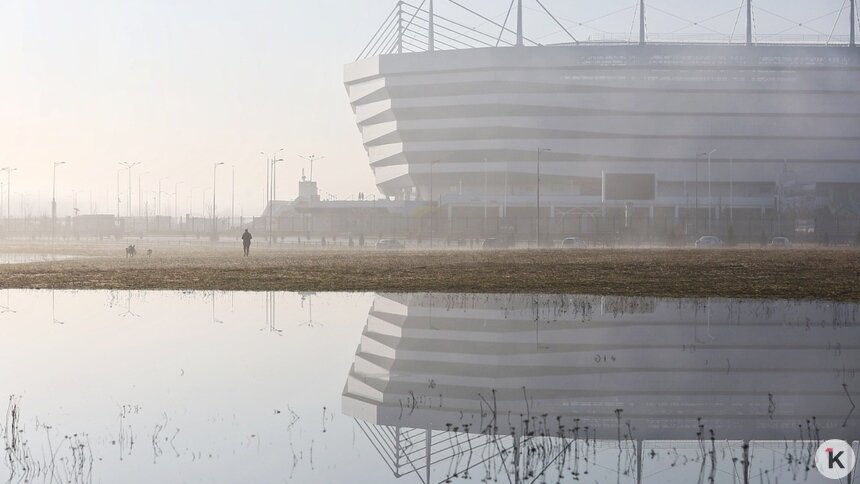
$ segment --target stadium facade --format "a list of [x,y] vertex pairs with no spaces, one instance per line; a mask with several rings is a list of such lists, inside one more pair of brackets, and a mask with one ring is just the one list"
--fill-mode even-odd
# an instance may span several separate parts
[[[413,17],[401,14],[391,46],[345,67],[345,84],[379,189],[392,199],[421,201],[447,209],[448,216],[469,215],[489,217],[534,216],[550,219],[570,214],[586,220],[610,214],[691,221],[699,234],[730,219],[772,219],[790,211],[794,218],[814,218],[824,213],[860,213],[860,55],[852,40],[842,45],[755,44],[749,36],[745,44],[646,43],[644,29],[639,43],[572,43],[561,45],[523,45],[521,29],[512,46],[440,50],[434,36],[434,14],[417,7]],[[423,16],[426,47],[422,52],[404,33]]]

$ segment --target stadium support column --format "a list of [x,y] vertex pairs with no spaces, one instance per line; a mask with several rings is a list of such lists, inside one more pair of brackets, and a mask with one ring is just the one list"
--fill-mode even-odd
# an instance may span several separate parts
[[753,42],[752,37],[752,0],[747,0],[746,3],[747,24],[746,35],[746,45],[750,46]]
[[518,0],[517,13],[517,35],[516,46],[523,46],[523,7],[522,0]]
[[435,25],[434,4],[434,0],[429,0],[429,16],[428,39],[428,51],[431,52],[435,51]]
[[645,45],[646,41],[646,29],[645,4],[645,0],[640,0],[640,12],[639,45]]

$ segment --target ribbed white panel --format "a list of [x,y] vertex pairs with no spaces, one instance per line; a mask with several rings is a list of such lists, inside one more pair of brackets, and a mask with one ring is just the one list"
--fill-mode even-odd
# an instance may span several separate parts
[[[392,55],[363,60],[346,66],[346,87],[379,185],[386,194],[396,195],[415,186],[419,198],[428,199],[431,161],[438,195],[456,184],[464,193],[483,187],[485,174],[490,177],[491,193],[499,193],[502,175],[533,172],[538,148],[552,149],[541,156],[546,195],[575,184],[577,177],[599,179],[603,172],[655,173],[659,181],[692,181],[697,153],[715,149],[711,181],[716,184],[728,182],[728,161],[733,159],[732,180],[740,187],[745,183],[773,183],[787,164],[801,183],[860,183],[860,50],[842,47],[672,45],[612,46],[590,45],[476,49]],[[508,179],[508,194],[531,191],[532,179]]]

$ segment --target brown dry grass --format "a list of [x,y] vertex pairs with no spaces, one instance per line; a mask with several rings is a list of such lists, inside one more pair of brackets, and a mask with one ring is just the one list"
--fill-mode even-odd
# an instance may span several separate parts
[[[123,258],[121,247],[111,245],[94,247],[69,245],[56,250],[61,253],[92,256],[74,260],[0,266],[0,288],[233,290],[460,292],[512,293],[573,293],[640,296],[785,298],[860,301],[860,251],[847,249],[731,250],[651,249],[641,250],[578,250],[447,251],[301,250],[255,249],[251,258],[241,257],[241,250],[218,248],[157,248],[154,257]],[[8,245],[0,251],[22,251]]]

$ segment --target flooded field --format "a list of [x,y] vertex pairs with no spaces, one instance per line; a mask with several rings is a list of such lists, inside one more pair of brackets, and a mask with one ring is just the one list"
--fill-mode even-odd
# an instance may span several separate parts
[[369,482],[573,482],[726,483],[826,482],[813,467],[818,442],[832,438],[856,441],[859,433],[860,304],[826,302],[540,295],[238,292],[4,290],[0,292],[0,436],[3,440],[0,480],[14,482]]
[[45,254],[20,253],[0,253],[0,265],[32,263],[37,262],[53,262],[69,260],[82,257],[69,256],[67,255]]

